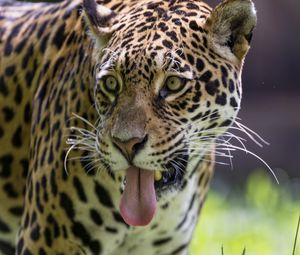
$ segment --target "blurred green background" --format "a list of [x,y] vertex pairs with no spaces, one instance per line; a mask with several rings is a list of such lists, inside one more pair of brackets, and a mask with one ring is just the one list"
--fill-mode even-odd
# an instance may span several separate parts
[[[292,255],[297,224],[300,213],[300,173],[298,160],[300,155],[300,120],[299,116],[300,102],[300,35],[299,31],[300,17],[299,13],[300,7],[300,0],[270,0],[254,1],[258,12],[258,25],[255,31],[251,50],[247,58],[243,77],[244,97],[240,116],[245,124],[263,136],[271,145],[260,149],[251,142],[246,144],[249,149],[263,158],[272,167],[281,184],[276,184],[268,169],[256,169],[264,165],[253,157],[240,152],[234,153],[233,166],[233,171],[227,166],[217,165],[215,177],[207,201],[204,205],[191,248],[191,255],[222,255],[222,246],[224,255],[242,255],[245,247],[247,255]],[[214,7],[220,0],[207,0],[206,2]],[[295,254],[300,255],[300,239]]]
[[[251,174],[243,188],[235,186],[226,196],[222,193],[212,189],[204,206],[196,231],[191,249],[191,255],[222,255],[221,249],[223,245],[223,255],[242,255],[243,249],[246,248],[246,255],[292,255],[297,225],[300,214],[300,202],[297,198],[297,194],[293,194],[290,187],[290,183],[287,179],[279,185],[275,183],[265,169],[257,169]],[[300,255],[300,245],[298,240],[298,243],[295,255]]]

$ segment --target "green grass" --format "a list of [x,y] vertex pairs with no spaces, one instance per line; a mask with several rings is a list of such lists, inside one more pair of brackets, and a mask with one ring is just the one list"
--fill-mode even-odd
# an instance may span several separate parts
[[226,198],[219,193],[212,190],[209,195],[201,215],[191,247],[191,255],[287,255],[300,255],[300,239],[297,244],[295,242],[296,230],[300,214],[300,201],[292,197],[288,184],[276,185],[270,177],[266,175],[266,171],[256,171],[249,179],[243,192],[236,192],[240,195],[231,195]]

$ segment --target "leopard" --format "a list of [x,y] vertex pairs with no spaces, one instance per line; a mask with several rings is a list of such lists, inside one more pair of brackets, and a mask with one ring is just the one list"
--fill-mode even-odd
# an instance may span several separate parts
[[0,251],[2,255],[182,255],[189,254],[190,243],[213,176],[217,142],[235,122],[241,104],[242,92],[241,74],[257,19],[255,4],[250,0],[223,0],[214,8],[199,0],[66,0],[54,3],[33,3],[5,0],[0,2]]

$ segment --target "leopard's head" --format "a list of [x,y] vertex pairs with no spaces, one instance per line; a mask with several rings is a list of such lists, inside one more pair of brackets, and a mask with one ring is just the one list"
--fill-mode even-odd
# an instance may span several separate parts
[[112,172],[123,171],[126,175],[126,182],[120,205],[122,216],[129,225],[147,225],[151,220],[155,211],[157,195],[163,197],[167,190],[174,194],[181,188],[183,182],[214,149],[215,140],[227,130],[234,120],[240,107],[241,95],[241,71],[245,55],[248,51],[253,29],[256,23],[256,13],[252,0],[228,0],[223,2],[212,11],[204,2],[188,1],[142,1],[129,9],[117,12],[96,4],[93,0],[85,0],[83,7],[88,27],[95,41],[94,50],[95,65],[93,91],[95,106],[99,115],[95,145],[98,160]]

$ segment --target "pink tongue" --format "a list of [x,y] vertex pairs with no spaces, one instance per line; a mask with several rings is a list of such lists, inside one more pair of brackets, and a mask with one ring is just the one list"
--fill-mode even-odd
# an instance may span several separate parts
[[143,170],[135,167],[130,167],[126,173],[126,182],[125,189],[122,196],[120,204],[120,212],[124,220],[128,225],[135,226],[143,226],[148,225],[151,221],[154,215],[156,208],[156,196],[154,186],[154,171]]

